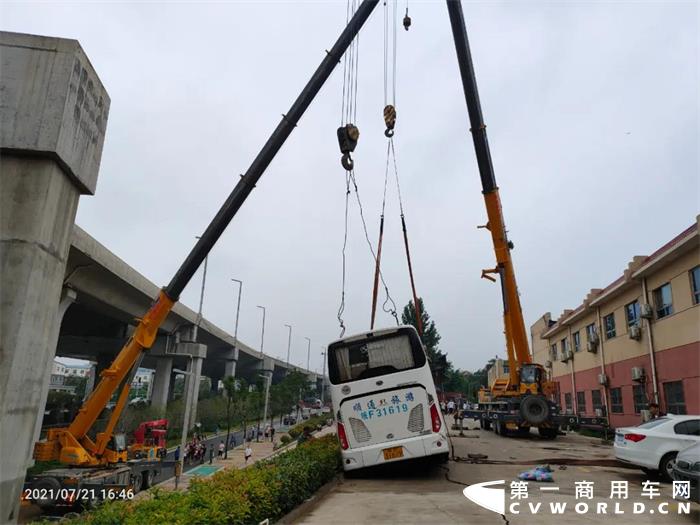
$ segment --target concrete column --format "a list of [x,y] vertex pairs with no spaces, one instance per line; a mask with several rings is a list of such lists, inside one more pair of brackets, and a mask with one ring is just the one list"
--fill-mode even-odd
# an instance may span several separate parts
[[236,367],[237,361],[235,360],[226,360],[224,366],[224,373],[223,377],[225,378],[231,376],[236,377]]
[[14,523],[17,519],[20,492],[33,448],[33,440],[48,370],[52,366],[59,330],[58,309],[74,220],[80,194],[94,194],[104,139],[110,100],[78,41],[6,32],[0,32],[0,153],[2,160],[0,200],[0,345],[3,354],[0,363],[0,444],[4,449],[0,471],[0,523]]
[[203,362],[203,358],[193,357],[188,371],[194,374],[193,376],[188,376],[188,380],[194,381],[194,393],[190,410],[190,421],[189,428],[192,428],[197,421],[197,412],[199,392],[199,387],[202,375],[201,373]]
[[190,423],[188,428],[192,427],[196,421],[199,387],[203,362],[207,354],[207,346],[202,344],[188,341],[181,341],[175,345],[175,354],[191,357],[188,364],[188,371],[194,375],[187,375],[185,383],[185,398],[187,391],[188,385],[190,381],[194,381],[194,394],[192,398],[189,421]]
[[172,373],[173,363],[173,359],[170,357],[157,358],[156,369],[154,379],[151,402],[152,406],[163,410],[164,411],[167,405]]
[[[42,387],[40,402],[35,426],[33,443],[38,441],[40,437],[44,414],[46,404],[49,390],[53,361],[55,357],[56,349],[54,345],[50,366],[46,367],[45,378]],[[57,323],[59,327],[68,308],[76,300],[77,294],[73,289],[64,287],[62,292],[57,314]],[[33,464],[33,459],[30,457],[30,464]]]

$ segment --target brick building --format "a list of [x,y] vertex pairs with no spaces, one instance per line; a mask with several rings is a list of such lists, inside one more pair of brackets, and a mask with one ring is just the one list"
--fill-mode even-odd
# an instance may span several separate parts
[[662,412],[700,415],[700,242],[698,215],[695,223],[649,256],[635,256],[621,276],[603,289],[593,289],[575,310],[566,310],[554,321],[548,312],[531,326],[533,360],[546,366],[554,380],[559,382],[561,407],[563,411],[585,415],[607,414],[613,427],[638,424],[650,401],[659,402]]

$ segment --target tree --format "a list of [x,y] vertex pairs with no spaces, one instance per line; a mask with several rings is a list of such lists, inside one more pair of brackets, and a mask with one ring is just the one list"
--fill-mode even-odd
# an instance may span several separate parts
[[69,376],[65,378],[64,384],[67,386],[71,386],[75,387],[74,392],[75,396],[79,399],[84,399],[87,382],[87,378],[78,376]]
[[[441,337],[436,328],[435,323],[431,319],[425,308],[424,303],[422,298],[418,298],[418,302],[421,313],[421,317],[423,332],[421,335],[421,339],[432,361],[439,353],[438,347]],[[415,307],[412,300],[404,308],[402,314],[402,323],[405,325],[411,325],[418,329]]]
[[[418,298],[418,302],[421,314],[422,328],[421,340],[426,349],[431,369],[435,382],[444,389],[443,383],[452,369],[452,364],[447,360],[447,356],[439,350],[438,345],[441,339],[434,322],[430,317],[425,308],[422,298]],[[402,323],[406,325],[412,325],[418,330],[417,318],[415,308],[413,301],[410,301],[404,308],[402,314]]]

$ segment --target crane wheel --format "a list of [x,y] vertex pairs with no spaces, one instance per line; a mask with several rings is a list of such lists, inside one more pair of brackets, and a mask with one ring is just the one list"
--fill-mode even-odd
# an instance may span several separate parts
[[131,480],[133,491],[133,493],[136,494],[141,491],[143,482],[143,478],[141,473],[136,473],[131,475]]
[[55,504],[61,488],[61,483],[56,479],[52,477],[41,477],[30,486],[34,491],[41,495],[46,495],[43,497],[32,500],[41,508],[50,508]]
[[532,426],[538,426],[548,420],[550,414],[549,407],[546,400],[543,397],[534,395],[528,395],[520,402],[520,413],[522,418]]

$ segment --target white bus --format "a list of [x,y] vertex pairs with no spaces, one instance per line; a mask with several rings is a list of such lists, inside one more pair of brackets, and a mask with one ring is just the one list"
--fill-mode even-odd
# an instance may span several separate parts
[[434,456],[436,460],[446,461],[449,456],[447,429],[437,401],[437,395],[425,351],[416,331],[411,325],[363,333],[335,341],[328,346],[328,359],[330,387],[334,414],[337,422],[337,432],[341,447],[343,467],[347,471],[390,462],[429,456]]

